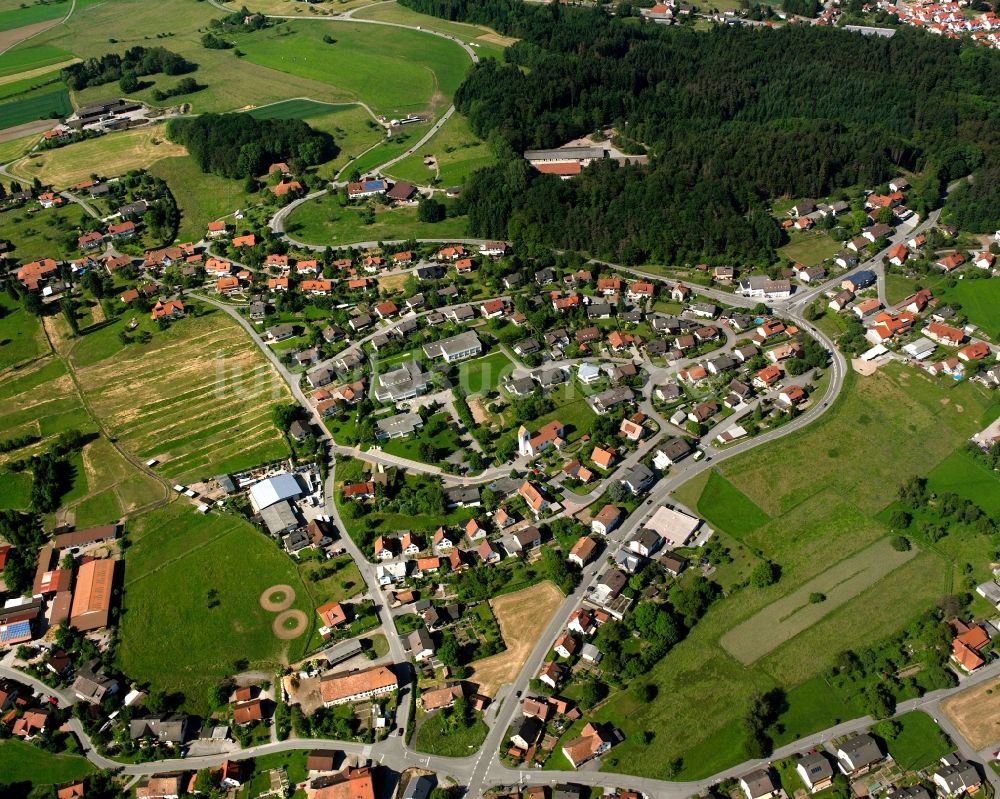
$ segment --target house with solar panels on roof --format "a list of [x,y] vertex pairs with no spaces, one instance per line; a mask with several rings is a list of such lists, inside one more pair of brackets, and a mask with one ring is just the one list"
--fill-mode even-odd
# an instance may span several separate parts
[[385,194],[388,188],[387,182],[382,179],[370,179],[358,182],[349,182],[347,190],[349,199],[361,199]]

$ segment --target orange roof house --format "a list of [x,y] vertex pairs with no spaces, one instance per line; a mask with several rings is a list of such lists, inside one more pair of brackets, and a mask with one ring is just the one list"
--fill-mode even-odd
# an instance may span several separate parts
[[965,361],[978,361],[987,357],[990,353],[989,347],[986,343],[979,341],[975,341],[958,351],[958,357]]
[[591,455],[591,460],[598,466],[604,469],[610,468],[614,461],[615,455],[613,451],[599,447],[595,447]]
[[83,563],[78,570],[70,615],[70,627],[80,631],[88,631],[106,626],[109,620],[115,572],[116,561],[109,559],[99,559]]
[[341,604],[337,602],[328,602],[317,608],[316,611],[325,627],[332,628],[339,626],[347,621],[347,616]]
[[320,682],[320,693],[324,705],[329,706],[371,697],[391,692],[398,687],[398,681],[394,673],[387,666],[378,666],[363,671],[323,676]]
[[151,311],[151,319],[156,320],[162,318],[184,317],[185,311],[182,300],[167,300],[165,301],[158,301]]
[[969,625],[956,618],[948,622],[955,634],[952,644],[952,658],[967,672],[973,671],[984,665],[985,661],[978,651],[989,643],[989,637],[980,625]]
[[43,258],[26,264],[19,268],[17,275],[17,279],[21,282],[23,286],[32,291],[38,290],[41,283],[45,282],[56,273],[58,269],[58,265],[56,261],[50,258]]
[[297,180],[285,181],[283,180],[270,188],[270,190],[276,197],[283,197],[288,195],[289,193],[302,190],[303,188],[302,184]]
[[251,247],[255,246],[256,242],[255,236],[253,233],[240,236],[234,237],[232,241],[232,245],[237,248],[246,246]]

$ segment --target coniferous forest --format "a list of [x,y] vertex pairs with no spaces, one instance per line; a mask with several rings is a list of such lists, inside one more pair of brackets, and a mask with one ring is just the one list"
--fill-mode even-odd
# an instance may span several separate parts
[[[514,0],[400,0],[406,6],[444,18],[488,25],[521,41],[506,50],[507,64],[485,59],[473,68],[456,95],[456,105],[480,136],[490,138],[503,155],[499,164],[476,172],[464,192],[473,235],[510,236],[522,242],[577,249],[627,263],[650,259],[681,263],[714,254],[744,262],[771,261],[783,235],[766,210],[770,200],[781,196],[820,197],[847,186],[877,184],[905,169],[926,172],[931,204],[946,183],[996,161],[1000,132],[994,121],[1000,109],[1000,53],[902,27],[889,39],[802,25],[771,29],[719,26],[708,32],[610,18],[602,10],[530,5]],[[649,166],[620,167],[613,163],[594,164],[571,182],[537,174],[520,157],[524,149],[556,146],[610,124],[616,128],[623,144],[642,143],[651,155]]]

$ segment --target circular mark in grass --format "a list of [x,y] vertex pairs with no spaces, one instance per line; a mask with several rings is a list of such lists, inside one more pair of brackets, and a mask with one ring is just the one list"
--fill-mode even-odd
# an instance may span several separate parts
[[267,611],[272,612],[279,612],[287,610],[292,604],[295,598],[295,593],[293,588],[288,585],[274,585],[262,592],[259,601],[262,608]]
[[306,629],[308,621],[306,614],[302,611],[298,610],[287,610],[278,614],[275,618],[272,627],[273,632],[276,637],[281,640],[291,640],[298,637],[304,633]]

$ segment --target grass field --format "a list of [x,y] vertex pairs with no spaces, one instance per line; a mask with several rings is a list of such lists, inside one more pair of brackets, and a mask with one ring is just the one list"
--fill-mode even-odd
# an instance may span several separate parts
[[995,516],[1000,514],[1000,480],[996,474],[975,460],[963,450],[958,450],[939,463],[928,475],[928,488],[935,493],[953,492],[977,503],[988,515]]
[[461,727],[454,729],[448,729],[445,716],[441,710],[425,718],[418,729],[415,741],[416,751],[447,757],[466,757],[477,751],[484,741],[489,731],[480,714],[476,712],[473,723],[468,727]]
[[[745,759],[741,718],[752,693],[780,686],[787,691],[788,709],[779,720],[777,745],[858,715],[859,707],[830,691],[820,677],[838,651],[848,648],[858,651],[894,633],[950,589],[954,566],[935,552],[919,552],[871,585],[857,577],[849,598],[836,595],[839,586],[827,587],[828,598],[821,617],[747,666],[720,643],[724,636],[752,619],[757,625],[769,614],[792,621],[801,602],[784,598],[808,596],[837,564],[886,538],[888,530],[876,517],[894,498],[898,486],[915,471],[924,473],[949,456],[992,410],[995,400],[972,385],[941,386],[913,370],[891,365],[870,378],[849,377],[841,396],[827,414],[803,430],[719,464],[718,471],[743,498],[735,497],[726,485],[703,477],[700,487],[678,491],[678,498],[706,515],[732,553],[736,563],[720,565],[716,578],[725,588],[745,581],[759,554],[781,565],[780,582],[767,588],[743,588],[716,602],[691,633],[651,670],[648,679],[661,688],[653,703],[639,704],[627,690],[613,694],[595,716],[615,723],[627,738],[604,763],[607,770],[663,777],[660,764],[673,757],[683,757],[682,779],[701,778]],[[771,519],[760,526],[737,519],[738,513],[718,507],[719,501],[741,507],[750,502]],[[634,741],[633,732],[655,730],[655,751]],[[921,452],[919,468],[909,465],[913,452]],[[879,457],[858,457],[876,451]]]
[[[472,171],[490,164],[495,160],[489,146],[473,134],[465,118],[456,113],[452,115],[440,130],[426,144],[420,151],[389,168],[388,173],[395,177],[413,182],[418,185],[440,185],[444,187],[463,184]],[[425,166],[423,160],[426,155],[433,155],[437,164],[437,169]]]
[[49,349],[37,319],[29,315],[13,302],[5,292],[0,298],[0,371],[19,363],[41,355]]
[[70,8],[70,0],[61,0],[55,2],[40,3],[19,3],[17,8],[9,9],[0,7],[0,31],[12,30],[21,27],[31,25],[65,16]]
[[888,743],[888,748],[894,759],[904,770],[915,771],[936,766],[939,758],[954,751],[954,746],[933,719],[924,712],[916,711],[899,716],[896,720],[903,726],[897,737]]
[[696,505],[698,513],[715,525],[738,537],[746,536],[771,520],[761,509],[737,489],[716,470],[712,470],[708,475],[707,484],[701,493]]
[[394,3],[377,3],[356,12],[355,17],[403,24],[441,32],[458,38],[476,49],[480,58],[487,57],[502,58],[503,50],[517,40],[501,36],[491,29],[483,26],[450,21],[419,13]]
[[149,172],[165,180],[170,188],[181,212],[181,220],[177,236],[181,241],[198,240],[204,237],[209,222],[231,213],[239,208],[245,208],[252,198],[243,189],[243,185],[237,181],[202,172],[190,156],[182,155],[160,159],[151,165]]
[[[135,680],[149,682],[166,691],[184,693],[185,707],[197,713],[207,710],[207,689],[225,676],[234,673],[234,661],[245,657],[253,668],[271,669],[301,657],[308,633],[290,642],[279,641],[270,629],[275,615],[260,608],[259,597],[271,585],[290,584],[297,594],[292,607],[305,612],[313,625],[313,611],[294,563],[267,538],[239,517],[219,514],[200,515],[187,502],[180,501],[143,515],[130,526],[133,544],[127,551],[119,659],[122,669]],[[207,589],[216,589],[220,605],[208,608]]]
[[[815,624],[825,616],[880,580],[916,555],[915,549],[897,553],[885,538],[831,566],[796,590],[769,605],[749,619],[733,628],[721,637],[720,644],[738,660],[749,665]],[[826,596],[825,602],[812,603],[809,598],[814,592]]]
[[47,151],[20,160],[9,167],[12,173],[28,179],[39,178],[43,183],[63,187],[70,186],[87,178],[96,171],[107,177],[120,175],[130,170],[149,167],[160,159],[185,155],[187,151],[181,146],[165,140],[162,127],[155,126],[110,134]]
[[117,323],[98,332],[110,346],[90,354],[108,355],[78,370],[80,383],[97,415],[124,446],[144,460],[155,457],[161,462],[156,471],[174,480],[189,481],[238,470],[287,456],[287,446],[270,420],[271,405],[289,399],[287,387],[235,323],[220,311],[210,311],[175,322],[167,333],[157,331],[149,345],[130,344],[123,354],[117,340]]
[[296,98],[249,110],[248,114],[257,119],[279,119],[283,120],[296,119],[306,120],[343,110],[354,108],[354,104],[335,104],[315,101],[307,98]]
[[465,235],[466,217],[452,217],[434,224],[421,223],[417,218],[417,209],[413,207],[384,208],[376,211],[375,223],[368,225],[364,224],[364,208],[341,205],[337,196],[326,195],[296,207],[286,221],[286,229],[292,237],[305,243],[341,245],[355,242],[401,240],[412,238],[445,238]]
[[66,89],[59,89],[42,94],[0,104],[0,129],[8,128],[34,121],[51,118],[55,122],[55,117],[64,117],[71,113],[73,109]]
[[30,782],[34,785],[52,785],[79,779],[93,773],[94,769],[84,757],[73,755],[58,755],[47,752],[41,748],[16,739],[0,740],[0,772],[5,783]]
[[[0,163],[6,163],[16,159],[23,155],[38,141],[39,137],[35,135],[31,135],[23,137],[9,140],[4,142],[0,142]],[[9,184],[9,179],[4,179],[4,184]]]
[[514,365],[502,351],[495,351],[483,357],[461,362],[458,368],[458,378],[459,386],[467,393],[487,393],[493,390],[498,386],[502,379],[512,373]]
[[358,150],[355,154],[355,158],[351,160],[351,171],[357,171],[364,174],[401,155],[427,132],[430,127],[430,123],[414,123],[403,128],[396,128],[390,138],[380,138],[378,142],[370,144],[368,149],[364,151]]
[[[449,40],[415,31],[362,24],[338,24],[334,26],[290,22],[237,38],[239,48],[246,53],[244,60],[336,87],[351,99],[362,99],[377,112],[388,116],[431,111],[446,107],[471,63],[466,53]],[[328,34],[336,40],[334,44],[325,44],[321,38]],[[385,75],[393,75],[395,80],[385,81]]]
[[818,264],[824,260],[833,256],[841,249],[841,245],[826,233],[818,230],[799,233],[795,232],[790,233],[790,242],[777,250],[779,256],[810,266]]
[[16,75],[28,71],[63,63],[73,59],[74,54],[57,46],[36,44],[15,48],[0,56],[0,76]]
[[956,303],[961,305],[962,311],[968,318],[970,322],[980,327],[986,334],[995,339],[1000,335],[1000,315],[996,312],[1000,304],[1000,279],[959,280],[953,288],[948,288],[943,284],[936,287],[933,282],[926,283],[944,303]]
[[14,257],[24,262],[43,257],[77,257],[76,247],[77,229],[85,212],[76,204],[67,204],[60,208],[28,210],[24,208],[0,212],[0,237],[11,240],[15,244]]

